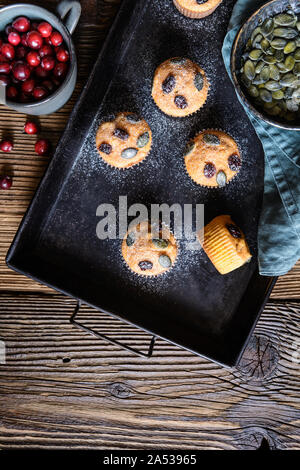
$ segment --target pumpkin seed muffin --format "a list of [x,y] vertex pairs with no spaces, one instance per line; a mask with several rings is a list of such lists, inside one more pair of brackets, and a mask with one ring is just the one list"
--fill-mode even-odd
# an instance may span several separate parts
[[118,114],[116,118],[112,121],[102,123],[97,131],[96,140],[96,145],[99,153],[104,161],[110,165],[121,169],[130,167],[139,163],[146,158],[151,149],[152,137],[151,129],[145,120],[133,113],[123,112]]
[[221,215],[212,220],[208,225],[204,227],[204,241],[203,238],[203,230],[202,235],[198,235],[199,240],[205,252],[220,274],[226,274],[240,267],[251,260],[251,254],[243,233],[239,227],[234,223],[229,215]]
[[166,114],[176,117],[184,117],[193,113],[200,109],[206,101],[209,88],[209,84],[205,73],[200,66],[188,59],[179,57],[169,59],[162,63],[156,70],[154,76],[152,92],[152,97],[159,108]]
[[186,169],[190,177],[198,184],[208,187],[223,187],[234,178],[240,169],[242,164],[240,153],[237,145],[233,138],[224,132],[219,130],[205,130],[196,136],[193,140],[188,143],[184,153]]
[[179,11],[184,15],[190,18],[202,18],[208,16],[213,13],[223,0],[173,0],[174,4]]
[[153,230],[151,225],[147,220],[136,225],[133,229],[129,229],[122,243],[122,254],[129,268],[136,273],[143,276],[156,276],[164,273],[171,269],[175,263],[177,255],[177,244],[174,236],[165,226],[162,233],[161,229],[158,233]]

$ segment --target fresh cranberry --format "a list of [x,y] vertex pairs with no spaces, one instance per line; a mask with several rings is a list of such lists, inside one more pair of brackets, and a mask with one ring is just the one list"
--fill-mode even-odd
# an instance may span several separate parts
[[54,69],[53,73],[56,78],[63,78],[65,75],[67,71],[67,67],[66,63],[62,62],[61,62],[57,64],[56,65]]
[[21,35],[21,44],[26,47],[28,46],[27,41],[27,33],[25,33]]
[[46,70],[41,67],[41,65],[37,66],[39,67],[36,67],[34,71],[37,77],[40,78],[47,78],[49,75],[49,71]]
[[41,58],[45,57],[46,56],[53,56],[54,54],[53,48],[49,45],[45,44],[47,45],[43,45],[39,51],[39,54]]
[[38,86],[34,88],[33,92],[33,96],[36,100],[40,100],[46,97],[48,93],[46,89],[45,88],[41,86]]
[[37,31],[29,31],[31,32],[27,33],[27,42],[28,46],[32,49],[39,49],[42,47],[43,43],[43,39],[39,32]]
[[40,64],[41,60],[39,54],[35,51],[31,51],[27,54],[26,59],[28,63],[28,64],[34,67],[36,67]]
[[55,86],[53,82],[54,81],[49,80],[45,80],[40,84],[50,92],[52,92],[54,90]]
[[5,43],[2,45],[1,52],[7,59],[12,60],[14,59],[15,55],[15,51],[14,47],[10,44],[9,43]]
[[49,56],[45,56],[47,57],[43,57],[41,61],[41,65],[43,69],[49,71],[53,69],[55,65],[55,61],[53,57]]
[[9,74],[11,67],[10,63],[8,62],[0,62],[0,74]]
[[32,135],[37,134],[39,129],[36,123],[31,121],[27,121],[24,126],[24,130],[26,134]]
[[35,85],[35,80],[33,79],[28,79],[22,83],[22,89],[23,93],[27,94],[31,94],[33,92]]
[[61,83],[60,82],[57,78],[53,77],[51,79],[55,87],[59,87]]
[[9,62],[9,58],[8,60],[7,57],[5,57],[0,51],[0,60],[1,64],[3,62]]
[[44,155],[48,153],[49,149],[49,144],[48,140],[44,139],[41,139],[37,141],[35,145],[35,152],[39,155]]
[[19,59],[24,59],[26,56],[27,52],[27,48],[25,46],[21,45],[16,48],[16,58]]
[[48,45],[52,46],[51,37],[52,36],[45,38],[44,37],[44,42],[47,46]]
[[19,100],[22,103],[27,103],[31,100],[30,95],[28,95],[22,92],[20,95]]
[[47,22],[41,22],[38,26],[38,28],[37,28],[39,32],[42,36],[42,37],[46,38],[50,36],[52,32],[52,26]]
[[35,21],[33,23],[32,21],[31,28],[33,30],[38,30],[39,23]]
[[7,75],[1,74],[0,75],[0,83],[4,85],[9,85],[10,81],[10,79]]
[[0,150],[4,152],[10,152],[13,148],[13,143],[9,140],[3,140],[2,142],[1,140],[0,146]]
[[13,25],[9,24],[5,27],[5,34],[8,36],[11,32],[16,31],[12,26]]
[[25,17],[19,17],[15,19],[12,24],[12,27],[19,32],[25,32],[29,31],[30,27],[30,21]]
[[15,100],[16,99],[18,95],[18,91],[16,87],[14,86],[9,86],[7,89],[6,94],[7,98],[13,100]]
[[61,62],[67,62],[69,59],[69,54],[68,50],[63,47],[59,47],[56,53],[57,60]]
[[54,31],[51,35],[50,37],[51,43],[54,46],[59,46],[61,45],[63,41],[63,37],[62,36],[58,31]]
[[11,188],[13,180],[12,179],[10,176],[0,176],[0,188],[3,190],[9,190]]
[[25,62],[21,61],[16,61],[18,62],[15,62],[12,69],[13,73],[13,76],[18,80],[23,81],[27,80],[30,76],[31,72],[29,67]]
[[18,32],[11,32],[8,36],[8,42],[14,46],[16,46],[21,42],[21,38]]

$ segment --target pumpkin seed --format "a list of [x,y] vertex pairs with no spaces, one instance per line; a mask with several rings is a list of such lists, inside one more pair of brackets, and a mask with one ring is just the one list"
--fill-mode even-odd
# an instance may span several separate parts
[[271,46],[275,49],[282,50],[286,46],[287,42],[285,39],[277,37],[278,38],[274,38],[271,42]]
[[260,42],[262,41],[263,37],[263,35],[259,33],[259,34],[256,35],[252,42],[252,46],[255,48],[259,48],[260,46]]
[[271,55],[266,55],[262,58],[265,63],[269,64],[273,64],[277,62],[277,60],[275,56]]
[[141,121],[140,117],[137,114],[133,113],[126,116],[127,121],[133,124],[135,124]]
[[204,83],[204,79],[201,73],[200,72],[196,74],[194,80],[194,84],[197,90],[200,91],[203,89]]
[[169,256],[165,255],[160,255],[159,257],[159,261],[160,265],[164,268],[170,268],[172,264],[172,262]]
[[300,75],[300,63],[297,63],[294,68],[293,71],[294,74],[299,77]]
[[281,90],[274,91],[272,94],[272,98],[276,100],[280,100],[284,98],[284,92],[281,88]]
[[286,68],[284,63],[280,62],[279,62],[276,64],[281,73],[285,73],[288,72],[288,69]]
[[296,26],[299,32],[300,32],[300,22],[299,20],[296,24]]
[[135,157],[138,152],[139,151],[135,148],[128,148],[124,150],[123,150],[121,154],[121,157],[125,159],[130,159]]
[[160,249],[164,249],[168,247],[169,243],[169,241],[165,239],[155,238],[151,240],[153,241],[152,242],[155,246],[156,247]]
[[295,38],[298,34],[298,31],[292,28],[288,28],[280,27],[279,28],[275,28],[273,32],[275,37],[281,37],[287,39],[291,39]]
[[265,38],[261,41],[260,46],[261,48],[264,53],[266,53],[268,49],[270,46],[270,42]]
[[252,84],[255,85],[259,85],[263,84],[263,82],[259,75],[255,75],[257,76],[253,79]]
[[225,172],[221,170],[222,171],[219,171],[216,177],[216,180],[219,187],[223,187],[225,186],[227,182],[227,178]]
[[249,80],[252,81],[255,76],[255,68],[253,62],[251,60],[247,60],[245,63],[244,68],[244,73]]
[[251,84],[251,80],[248,79],[244,73],[241,76],[241,81],[246,88],[250,88],[249,87]]
[[270,78],[274,80],[278,81],[280,77],[280,73],[278,67],[274,64],[270,64],[269,66],[270,74]]
[[135,236],[133,232],[132,232],[128,234],[126,239],[126,243],[128,247],[132,246],[135,242]]
[[274,106],[273,108],[269,109],[266,110],[266,112],[270,115],[275,116],[280,114],[281,110],[279,106]]
[[184,155],[182,156],[186,156],[190,154],[195,148],[195,143],[193,142],[189,142],[186,146],[185,150],[184,151]]
[[270,46],[266,51],[267,55],[275,55],[276,48],[275,50],[274,48]]
[[253,49],[249,54],[250,59],[256,61],[261,57],[262,53],[263,52],[259,49]]
[[299,107],[299,106],[293,99],[291,100],[287,100],[286,104],[287,106],[288,111],[294,112],[298,111]]
[[293,56],[289,55],[284,62],[284,64],[287,70],[289,71],[293,70],[293,69],[295,65],[295,60]]
[[248,90],[250,95],[255,98],[259,96],[259,92],[256,86],[252,85],[248,88],[250,89]]
[[281,79],[280,80],[280,84],[285,87],[291,87],[297,80],[297,78],[292,73],[288,73],[288,74],[283,75]]
[[[285,99],[291,99],[293,94],[293,88],[286,88],[285,93]],[[285,105],[285,110],[287,109]]]
[[275,24],[282,26],[288,26],[294,23],[294,16],[287,13],[282,13],[275,16],[274,19]]
[[261,29],[260,27],[256,27],[253,31],[249,40],[248,41],[247,46],[250,40],[250,45],[252,46],[254,40],[258,34],[261,34]]
[[274,54],[277,61],[277,62],[281,62],[283,61],[285,57],[283,51],[281,50],[276,50],[275,54]]
[[260,73],[262,69],[265,65],[266,64],[262,61],[259,61],[255,68],[255,73],[258,74]]
[[294,56],[294,58],[296,62],[300,62],[300,48],[299,48],[295,51]]
[[274,20],[271,18],[266,18],[262,24],[261,27],[261,32],[265,37],[270,35],[273,32],[274,28]]
[[289,54],[295,51],[296,49],[296,42],[294,41],[289,41],[284,48],[284,52],[285,54]]
[[270,77],[270,70],[268,66],[265,66],[262,70],[260,74],[260,77],[263,82],[264,83],[268,81]]
[[220,145],[220,140],[217,135],[207,133],[203,135],[203,140],[206,144],[214,146]]
[[145,132],[138,137],[137,142],[137,146],[138,148],[142,148],[146,146],[148,143],[150,139],[150,137],[149,132]]
[[279,82],[272,80],[265,83],[265,88],[270,91],[277,91],[281,89],[282,87],[282,86]]
[[276,107],[276,102],[272,100],[273,101],[267,102],[262,102],[264,109],[272,109],[275,105]]
[[271,102],[272,100],[272,95],[269,91],[265,89],[261,89],[259,93],[260,95],[260,99],[261,97],[262,101],[267,102]]
[[292,97],[293,101],[296,101],[298,105],[299,103],[300,105],[300,88],[297,88],[293,93]]
[[295,39],[296,41],[297,48],[298,47],[300,47],[300,36]]

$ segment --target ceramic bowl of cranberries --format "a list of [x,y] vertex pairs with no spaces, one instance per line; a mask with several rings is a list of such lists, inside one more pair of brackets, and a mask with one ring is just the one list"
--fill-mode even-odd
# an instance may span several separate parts
[[76,27],[81,11],[80,3],[76,1],[63,0],[57,7],[58,16],[41,7],[28,4],[15,4],[0,9],[0,85],[5,85],[5,100],[2,92],[2,103],[9,107],[21,112],[34,115],[49,114],[55,112],[65,104],[71,96],[75,87],[77,75],[77,63],[75,51],[71,35]]

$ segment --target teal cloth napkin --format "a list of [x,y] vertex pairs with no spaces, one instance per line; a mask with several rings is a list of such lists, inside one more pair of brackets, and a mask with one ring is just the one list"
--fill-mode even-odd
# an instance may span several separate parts
[[[291,131],[278,128],[256,118],[247,107],[243,105],[264,148],[265,160],[264,194],[258,232],[258,258],[260,275],[277,276],[285,274],[291,269],[300,257],[300,131]],[[229,25],[228,32],[225,38],[222,50],[224,62],[228,73],[231,79],[230,66],[230,58],[233,41],[239,29],[245,20],[267,0],[238,0],[235,5]]]

